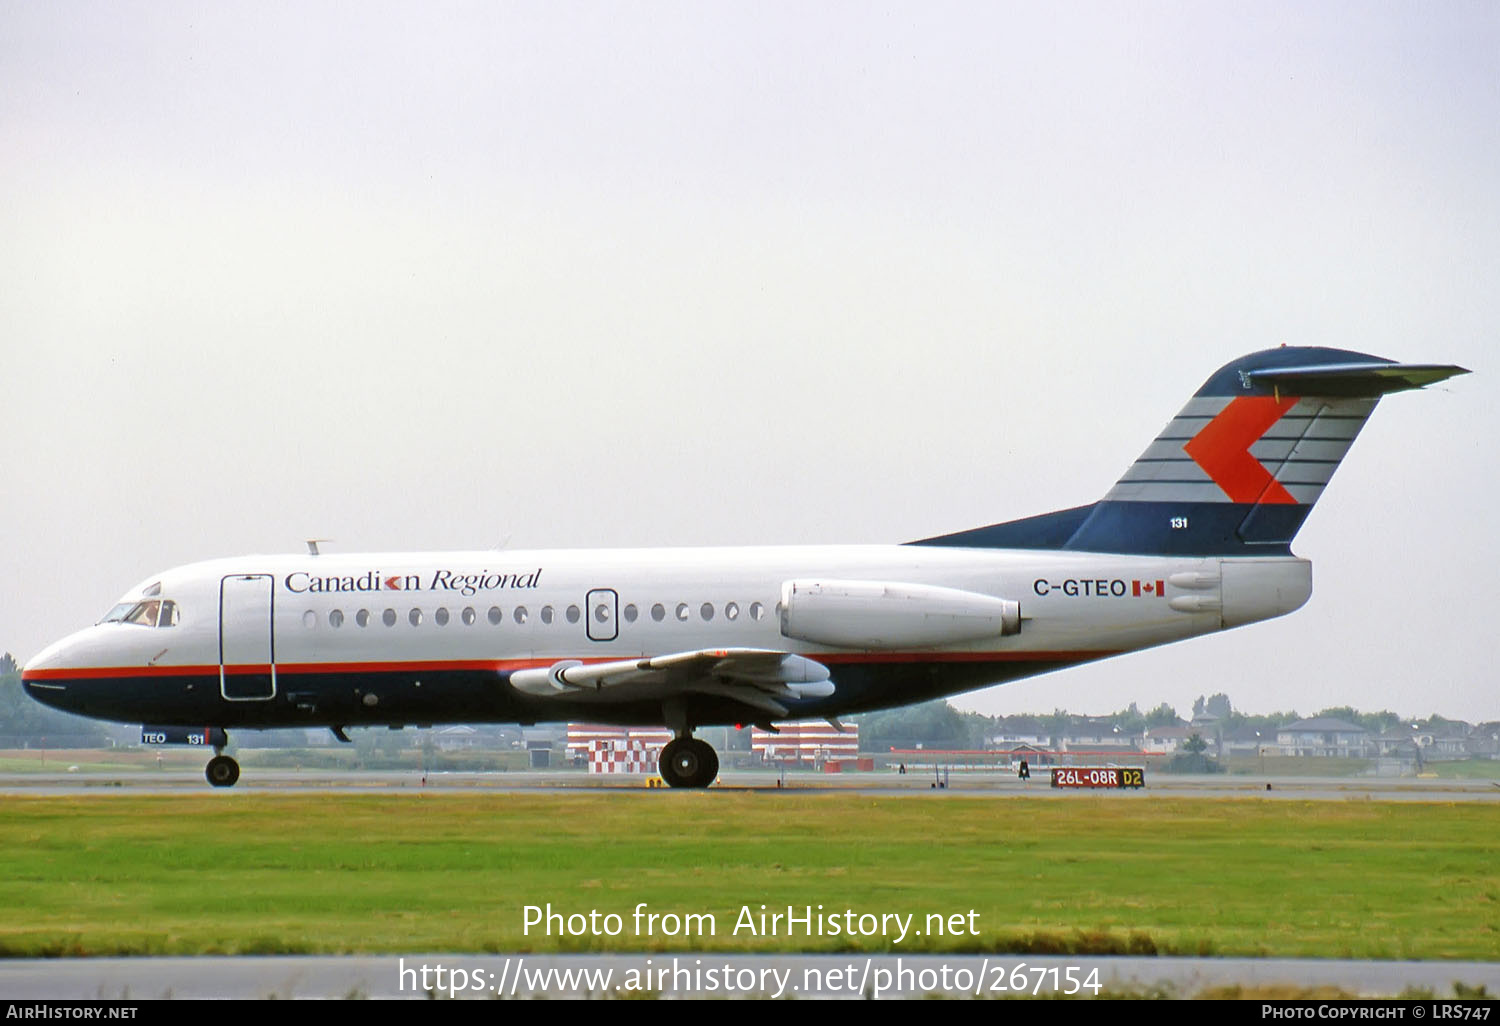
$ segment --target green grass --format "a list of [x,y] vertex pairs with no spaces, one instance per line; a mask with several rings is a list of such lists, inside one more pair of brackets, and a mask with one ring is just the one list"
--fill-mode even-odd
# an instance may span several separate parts
[[1268,756],[1238,755],[1222,760],[1230,774],[1272,777],[1285,776],[1332,777],[1359,777],[1369,772],[1374,764],[1372,760],[1359,758],[1295,756]]
[[1487,760],[1472,759],[1449,762],[1429,762],[1424,765],[1424,773],[1430,773],[1441,779],[1483,779],[1500,781],[1500,760]]
[[173,749],[148,749],[141,746],[97,749],[0,749],[0,773],[39,773],[56,774],[77,765],[79,772],[120,772],[154,770],[159,768],[176,769],[201,769],[204,759],[203,750]]
[[[1463,804],[1086,798],[1076,800],[826,796],[738,792],[678,793],[640,790],[603,794],[334,796],[230,794],[6,799],[0,819],[0,955],[619,950],[946,950],[1091,953],[1116,952],[1494,960],[1500,957],[1500,878],[1493,807]],[[978,911],[979,937],[906,941],[731,937],[741,905],[917,914]],[[550,903],[561,912],[616,912],[628,928],[618,939],[552,938],[522,932],[522,905]],[[658,912],[715,913],[719,929],[713,939],[635,937],[628,916],[639,901]]]

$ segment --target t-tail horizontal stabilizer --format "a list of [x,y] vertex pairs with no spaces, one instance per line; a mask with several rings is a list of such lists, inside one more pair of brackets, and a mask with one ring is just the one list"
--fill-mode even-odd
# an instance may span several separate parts
[[1420,388],[1468,371],[1454,365],[1402,364],[1364,354],[1326,348],[1282,347],[1241,357],[1213,374],[1099,503],[921,541],[923,545],[1064,550],[1160,555],[1283,555],[1379,400],[1384,394]]

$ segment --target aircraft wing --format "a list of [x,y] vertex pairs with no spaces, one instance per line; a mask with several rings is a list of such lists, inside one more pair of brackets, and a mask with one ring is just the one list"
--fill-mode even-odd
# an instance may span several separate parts
[[553,665],[516,671],[509,676],[510,684],[521,692],[538,697],[580,697],[587,694],[608,701],[601,693],[613,691],[622,700],[639,699],[644,691],[663,696],[688,693],[709,694],[732,699],[775,716],[786,715],[788,709],[778,700],[830,696],[834,691],[827,666],[805,657],[778,650],[741,648],[699,650],[648,657],[586,664],[578,660],[562,660]]

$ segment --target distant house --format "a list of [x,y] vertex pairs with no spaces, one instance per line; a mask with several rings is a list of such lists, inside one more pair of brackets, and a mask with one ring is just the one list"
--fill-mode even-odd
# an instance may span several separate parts
[[1267,729],[1258,730],[1249,726],[1243,726],[1223,732],[1223,750],[1226,755],[1257,756],[1280,753],[1276,745],[1275,733]]
[[1427,757],[1445,760],[1457,760],[1467,757],[1472,729],[1467,724],[1456,722],[1435,735],[1433,739],[1432,750]]
[[1500,721],[1492,721],[1477,724],[1471,732],[1467,741],[1467,751],[1470,756],[1490,759],[1500,758]]
[[1110,750],[1133,751],[1137,749],[1138,737],[1120,730],[1111,718],[1089,719],[1070,722],[1061,739],[1061,750]]
[[1025,745],[1040,747],[1050,746],[1051,736],[1044,731],[1003,729],[997,734],[989,735],[986,739],[988,747],[999,749],[1010,749]]
[[[1371,743],[1380,757],[1390,757],[1415,758],[1423,744],[1424,737],[1419,733],[1408,730],[1396,730],[1379,735],[1371,739]],[[1431,738],[1429,734],[1425,740],[1430,744]]]
[[474,727],[466,725],[454,725],[437,730],[435,742],[438,750],[447,752],[470,749],[476,747],[479,743],[479,733]]
[[1331,756],[1360,757],[1367,755],[1369,732],[1362,727],[1329,717],[1317,717],[1287,724],[1277,729],[1276,743],[1283,755],[1331,757]]
[[1151,727],[1147,730],[1143,750],[1155,754],[1173,754],[1179,751],[1189,738],[1195,733],[1200,733],[1197,729],[1187,726],[1168,726],[1164,727]]

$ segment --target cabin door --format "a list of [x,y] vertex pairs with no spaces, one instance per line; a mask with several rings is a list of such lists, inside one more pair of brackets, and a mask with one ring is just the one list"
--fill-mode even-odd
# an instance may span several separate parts
[[273,593],[274,579],[269,575],[233,575],[221,580],[219,641],[222,696],[229,701],[264,700],[275,697],[276,685],[273,624],[274,602]]

